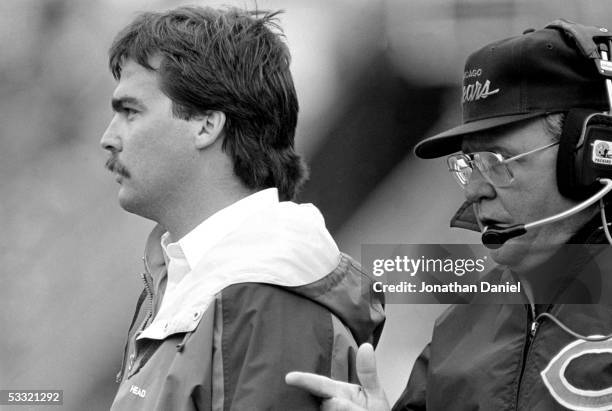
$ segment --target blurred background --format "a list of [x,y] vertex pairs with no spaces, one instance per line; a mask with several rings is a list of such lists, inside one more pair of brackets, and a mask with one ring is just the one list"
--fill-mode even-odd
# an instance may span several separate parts
[[[120,366],[124,340],[140,288],[141,256],[146,236],[153,223],[120,210],[116,200],[117,185],[103,166],[106,156],[97,144],[111,116],[109,100],[115,83],[107,69],[106,53],[114,35],[140,11],[170,8],[181,4],[232,5],[254,8],[254,1],[97,0],[11,0],[0,2],[0,218],[4,225],[0,243],[2,286],[0,290],[0,389],[63,389],[65,410],[108,410],[117,387],[113,379]],[[363,243],[477,243],[477,234],[448,228],[448,221],[462,201],[462,193],[445,171],[444,160],[420,161],[410,153],[416,141],[460,122],[459,98],[463,63],[468,53],[492,40],[519,34],[528,27],[539,28],[558,17],[604,26],[612,22],[608,0],[340,0],[256,1],[259,9],[285,9],[281,19],[293,57],[292,66],[301,107],[296,144],[311,166],[311,178],[299,200],[318,204],[341,248],[359,259]],[[400,396],[415,358],[429,339],[433,322],[445,306],[389,305],[386,328],[378,348],[379,368],[391,402]]]

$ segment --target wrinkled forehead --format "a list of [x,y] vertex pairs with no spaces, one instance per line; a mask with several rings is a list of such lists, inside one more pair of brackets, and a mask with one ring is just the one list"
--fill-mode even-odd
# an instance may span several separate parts
[[525,152],[550,142],[550,136],[547,132],[542,118],[537,118],[524,121],[514,124],[506,125],[483,131],[464,135],[462,139],[461,150],[465,153],[470,153],[480,151],[487,151],[494,152],[505,155],[514,155]]
[[512,155],[517,148],[516,148],[512,138],[508,138],[507,136],[489,131],[490,132],[465,135],[462,140],[461,151],[465,154],[484,151],[498,153],[504,155]]
[[494,151],[505,147],[509,140],[502,135],[493,131],[492,131],[478,133],[463,135],[461,147],[462,152],[467,153],[479,151]]

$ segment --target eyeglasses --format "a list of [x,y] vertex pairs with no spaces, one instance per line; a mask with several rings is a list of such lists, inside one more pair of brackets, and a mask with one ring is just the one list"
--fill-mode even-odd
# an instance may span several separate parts
[[450,172],[463,189],[467,186],[475,166],[489,183],[496,187],[503,187],[508,186],[513,182],[514,176],[506,164],[524,157],[544,150],[559,144],[555,142],[506,159],[500,154],[492,152],[478,152],[466,154],[461,153],[452,155],[447,158],[447,162]]

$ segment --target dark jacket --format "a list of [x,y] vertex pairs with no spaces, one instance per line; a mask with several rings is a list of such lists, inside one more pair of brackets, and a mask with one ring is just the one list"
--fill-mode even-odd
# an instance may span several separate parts
[[[534,306],[521,304],[469,304],[452,306],[436,321],[431,341],[415,362],[407,387],[393,408],[394,411],[407,410],[517,410],[612,409],[612,394],[604,391],[612,386],[612,340],[598,343],[586,342],[566,332],[549,317],[539,315],[547,311],[574,331],[587,336],[612,334],[612,261],[609,246],[598,247],[596,253],[580,246],[571,248],[572,252],[554,257],[570,263],[556,264],[560,280],[551,289],[556,301],[580,301],[589,304],[538,304]],[[595,219],[569,241],[573,244],[602,243],[605,239]],[[498,268],[490,275],[499,277],[506,271]],[[576,281],[566,281],[570,277]]]

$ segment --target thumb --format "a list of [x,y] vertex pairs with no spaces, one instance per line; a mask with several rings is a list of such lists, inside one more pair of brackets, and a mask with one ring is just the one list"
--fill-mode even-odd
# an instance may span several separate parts
[[356,361],[356,368],[359,381],[365,391],[372,394],[382,391],[377,373],[375,355],[373,346],[368,343],[364,343],[358,349]]

